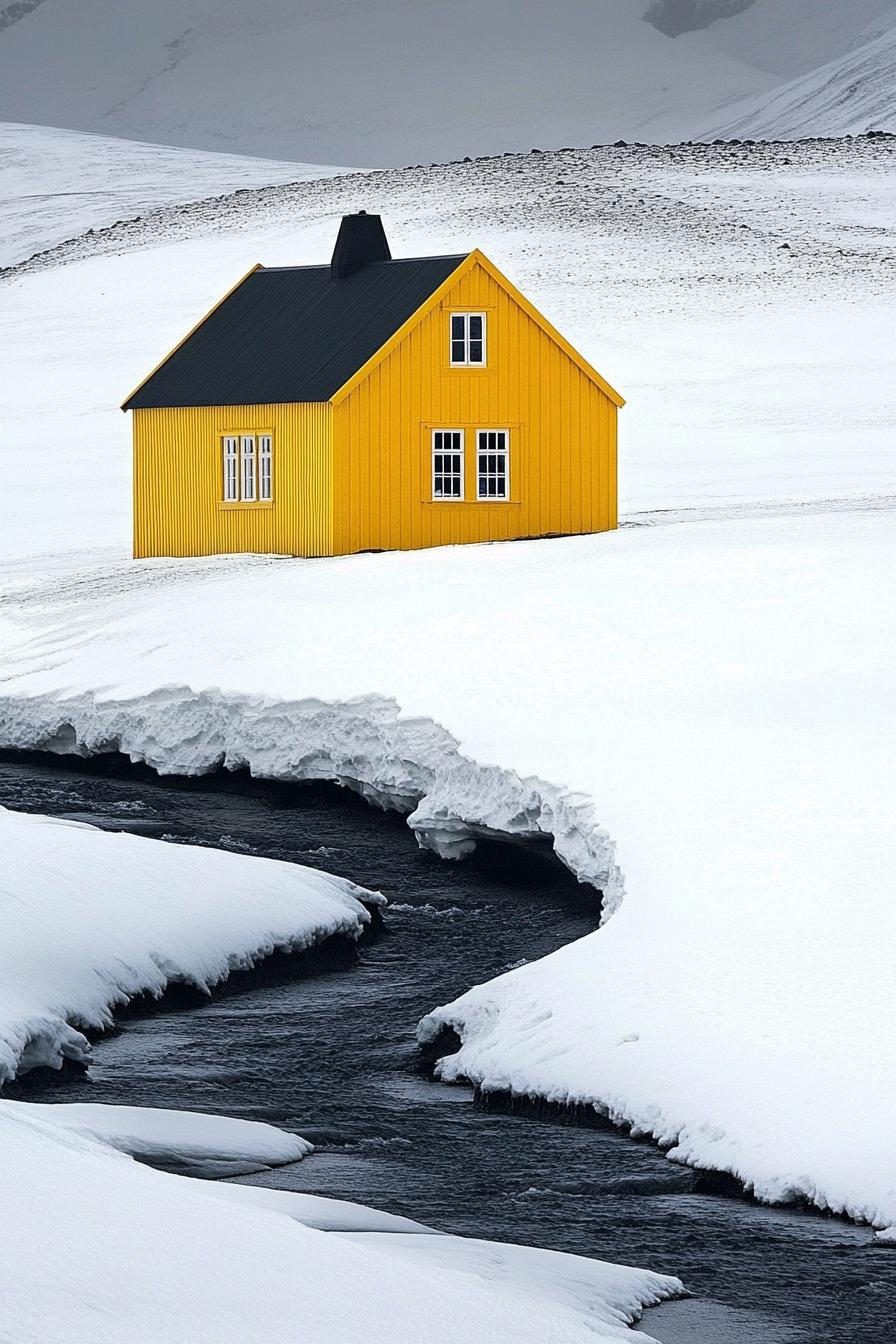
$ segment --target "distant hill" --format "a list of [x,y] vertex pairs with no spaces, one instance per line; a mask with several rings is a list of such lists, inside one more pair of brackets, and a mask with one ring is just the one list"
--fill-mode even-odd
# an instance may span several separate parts
[[724,137],[741,136],[768,139],[856,134],[875,129],[896,131],[896,24],[888,19],[877,36],[863,42],[843,55],[790,81],[760,98],[750,98],[729,110],[729,118],[717,131]]
[[12,265],[78,234],[141,215],[154,208],[277,183],[332,176],[342,170],[316,165],[278,162],[160,146],[45,127],[0,123],[0,267]]
[[532,148],[626,140],[663,142],[708,136],[729,124],[745,135],[834,134],[870,126],[896,129],[896,90],[873,54],[896,24],[896,0],[525,0],[155,0],[150,4],[129,0],[0,0],[0,117],[181,146],[302,161],[386,166]]

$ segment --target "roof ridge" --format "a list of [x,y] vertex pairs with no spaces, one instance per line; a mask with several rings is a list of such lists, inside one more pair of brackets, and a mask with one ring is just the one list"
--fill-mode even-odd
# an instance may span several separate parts
[[[403,264],[442,261],[459,261],[464,260],[471,254],[468,252],[452,254],[434,254],[419,256],[394,258],[365,263],[359,270],[364,270],[377,267],[390,267]],[[330,270],[330,263],[315,263],[317,264],[269,266],[261,265],[257,273],[297,272],[302,271],[323,271]]]

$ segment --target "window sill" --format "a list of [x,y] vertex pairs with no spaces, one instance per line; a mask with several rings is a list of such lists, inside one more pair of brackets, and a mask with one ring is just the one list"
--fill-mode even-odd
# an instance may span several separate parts
[[224,512],[253,510],[260,511],[265,511],[273,509],[274,505],[274,501],[217,501],[217,510]]
[[447,506],[455,508],[466,508],[472,510],[477,510],[483,505],[487,507],[491,506],[505,508],[521,508],[521,501],[516,500],[492,499],[471,500],[463,499],[439,499],[426,498],[420,502],[425,506],[432,506],[436,507]]

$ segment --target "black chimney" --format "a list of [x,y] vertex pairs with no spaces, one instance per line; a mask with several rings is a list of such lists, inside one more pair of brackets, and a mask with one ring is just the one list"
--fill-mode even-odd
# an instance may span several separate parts
[[391,260],[391,255],[380,216],[361,211],[355,214],[343,216],[331,262],[331,276],[334,281],[343,280],[367,264]]

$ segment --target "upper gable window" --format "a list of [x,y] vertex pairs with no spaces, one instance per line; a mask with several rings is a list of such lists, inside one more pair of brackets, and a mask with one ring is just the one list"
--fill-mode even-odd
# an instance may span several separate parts
[[455,312],[450,315],[450,362],[453,367],[483,367],[486,363],[486,317],[484,313],[470,312]]

